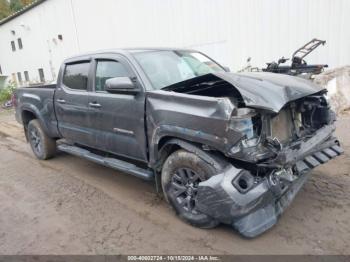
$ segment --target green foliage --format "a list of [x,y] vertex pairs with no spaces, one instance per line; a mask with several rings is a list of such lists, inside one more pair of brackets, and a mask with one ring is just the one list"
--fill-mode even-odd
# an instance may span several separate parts
[[16,12],[23,8],[23,4],[22,4],[21,0],[10,0],[10,8],[12,12]]
[[35,0],[0,0],[0,20],[1,20],[7,17],[13,13],[18,11],[27,5],[33,2]]
[[16,88],[16,86],[14,82],[10,82],[7,86],[0,90],[0,101],[1,103],[11,99],[11,96]]
[[8,16],[11,12],[9,2],[6,0],[0,0],[0,20]]

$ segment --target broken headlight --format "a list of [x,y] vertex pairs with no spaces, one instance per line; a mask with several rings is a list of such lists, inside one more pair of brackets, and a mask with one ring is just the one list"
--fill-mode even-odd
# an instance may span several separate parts
[[238,108],[235,112],[231,119],[229,126],[232,129],[243,134],[244,138],[241,142],[242,147],[251,147],[255,146],[259,143],[259,139],[261,131],[261,118],[259,114],[255,110],[247,108]]

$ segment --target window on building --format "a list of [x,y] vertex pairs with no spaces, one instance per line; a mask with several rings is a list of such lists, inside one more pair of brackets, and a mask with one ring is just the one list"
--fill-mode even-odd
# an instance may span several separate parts
[[12,51],[16,51],[16,48],[15,43],[16,42],[12,41],[11,42]]
[[41,67],[40,69],[38,69],[39,74],[40,82],[44,83],[45,81],[44,71]]
[[89,67],[90,63],[88,62],[78,62],[80,63],[68,64],[66,65],[64,74],[63,79],[63,84],[68,87],[72,89],[85,90],[87,90],[88,76]]
[[16,39],[18,40],[18,47],[19,49],[23,49],[23,46],[21,38]]
[[122,77],[129,76],[129,74],[127,70],[123,64],[119,62],[115,61],[101,60],[102,61],[98,61],[96,70],[95,87],[95,91],[104,91],[105,89],[105,83],[108,79],[116,77]]
[[29,76],[29,75],[28,71],[24,71],[24,77],[26,82],[29,82],[30,81]]
[[17,72],[17,77],[20,84],[22,83],[22,77],[21,72]]

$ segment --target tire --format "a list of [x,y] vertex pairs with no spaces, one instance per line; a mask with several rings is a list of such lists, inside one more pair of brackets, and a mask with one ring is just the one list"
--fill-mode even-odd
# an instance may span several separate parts
[[213,218],[196,210],[196,190],[199,182],[206,180],[219,172],[210,165],[195,154],[182,150],[178,150],[170,155],[166,160],[162,168],[161,181],[165,198],[174,209],[177,215],[186,222],[194,226],[202,228],[212,228],[218,225],[220,223]]
[[38,120],[36,119],[35,119],[30,121],[27,127],[27,136],[33,152],[36,157],[41,160],[45,160],[51,158],[55,155],[56,149],[56,141],[48,136],[44,131],[41,126]]

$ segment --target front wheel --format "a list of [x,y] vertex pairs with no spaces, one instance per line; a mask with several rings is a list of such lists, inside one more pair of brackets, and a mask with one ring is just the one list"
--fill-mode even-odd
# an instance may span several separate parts
[[45,160],[50,158],[53,157],[56,151],[56,141],[48,136],[44,131],[41,126],[38,120],[34,119],[29,122],[27,129],[27,136],[33,152],[38,159]]
[[164,194],[167,201],[171,204],[178,216],[190,224],[202,228],[212,228],[218,225],[220,223],[213,218],[197,210],[196,202],[196,198],[198,186],[199,183],[208,179],[218,172],[210,165],[195,154],[182,150],[178,150],[170,155],[165,162],[162,169],[161,181]]

